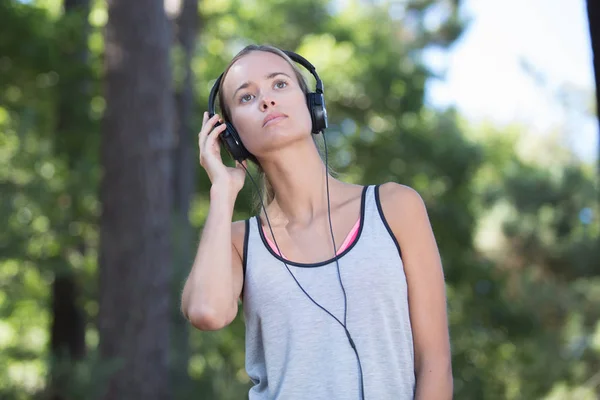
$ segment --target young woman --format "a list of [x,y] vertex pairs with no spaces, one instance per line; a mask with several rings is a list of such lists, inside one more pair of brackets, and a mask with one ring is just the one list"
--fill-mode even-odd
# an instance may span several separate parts
[[[326,125],[326,112],[306,96],[309,90],[291,53],[268,46],[248,46],[233,59],[217,83],[222,116],[205,114],[199,137],[200,162],[211,180],[209,211],[194,263],[182,295],[182,312],[199,330],[217,330],[227,326],[238,314],[238,298],[242,301],[246,327],[246,370],[253,384],[249,399],[297,399],[442,400],[452,398],[452,375],[444,278],[439,253],[423,200],[415,190],[394,182],[362,186],[346,183],[330,176],[312,136]],[[266,185],[264,209],[251,219],[232,222],[234,203],[247,175],[245,160],[230,168],[221,161],[219,136],[227,133],[228,126],[234,128],[248,153],[248,158],[258,164]]]

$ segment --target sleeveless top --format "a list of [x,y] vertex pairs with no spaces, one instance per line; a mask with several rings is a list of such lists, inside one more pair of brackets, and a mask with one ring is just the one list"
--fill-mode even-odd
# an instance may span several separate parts
[[[311,301],[298,285],[320,305],[344,323],[344,294],[340,285],[335,259],[339,264],[339,269],[347,300],[346,326],[356,346],[363,372],[364,400],[406,400],[414,398],[415,384],[413,339],[409,314],[407,288],[400,248],[383,214],[379,197],[379,185],[364,186],[361,197],[360,226],[354,242],[339,254],[325,261],[310,264],[293,262],[280,257],[268,244],[257,215],[246,221],[243,265],[244,269],[243,308],[246,333],[246,370],[253,384],[249,392],[249,400],[333,400],[337,399],[361,400],[359,364],[343,327],[329,315]],[[290,270],[298,282],[291,277]]]

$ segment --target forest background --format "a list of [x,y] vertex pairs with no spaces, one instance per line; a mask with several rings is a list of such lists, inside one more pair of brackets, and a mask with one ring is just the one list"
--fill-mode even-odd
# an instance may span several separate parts
[[[327,131],[330,164],[348,183],[371,184],[393,180],[415,188],[425,200],[442,256],[446,279],[456,399],[501,399],[590,400],[600,398],[600,245],[598,165],[581,159],[563,141],[565,125],[533,138],[522,124],[471,123],[453,108],[435,108],[424,101],[426,83],[438,78],[424,61],[424,51],[450,49],[469,25],[458,0],[408,0],[400,2],[241,0],[109,0],[0,0],[0,220],[5,221],[0,232],[0,399],[245,399],[250,384],[244,369],[244,329],[242,313],[227,329],[202,333],[190,327],[179,311],[181,289],[192,262],[208,208],[208,178],[198,165],[197,138],[211,85],[231,57],[248,42],[269,43],[301,53],[315,65],[325,84],[330,127]],[[596,116],[597,98],[592,91],[564,91],[558,95],[580,100],[563,102],[577,112]],[[236,220],[252,215],[253,188],[248,180],[236,204]],[[591,1],[588,7],[592,47],[599,48],[595,38],[600,15]]]

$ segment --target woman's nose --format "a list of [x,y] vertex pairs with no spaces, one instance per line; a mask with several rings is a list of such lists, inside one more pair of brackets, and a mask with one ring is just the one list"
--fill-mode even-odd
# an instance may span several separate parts
[[273,99],[263,98],[261,105],[261,108],[264,110],[269,109],[267,108],[271,107],[275,106],[275,102]]

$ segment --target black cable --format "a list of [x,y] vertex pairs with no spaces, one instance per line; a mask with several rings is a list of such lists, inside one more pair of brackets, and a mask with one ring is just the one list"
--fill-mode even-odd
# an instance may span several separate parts
[[353,349],[357,358],[360,375],[361,399],[364,400],[364,388],[362,367],[359,355],[354,342],[347,328],[347,298],[345,289],[341,277],[338,260],[333,230],[332,226],[330,205],[329,184],[328,161],[328,149],[325,134],[323,134],[324,145],[325,149],[326,179],[326,187],[328,203],[328,216],[334,251],[334,255],[336,263],[339,281],[344,295],[344,328],[351,346]]
[[[329,187],[328,158],[328,152],[326,139],[323,133],[324,147],[325,147],[326,181],[327,202],[328,210],[328,216],[331,236],[333,244],[334,253],[334,257],[336,264],[339,282],[344,296],[344,322],[342,323],[339,319],[313,299],[305,290],[298,281],[286,263],[282,261],[291,276],[302,291],[316,306],[320,308],[328,314],[341,325],[344,330],[357,359],[360,376],[361,399],[365,400],[364,392],[363,373],[360,358],[355,344],[347,327],[347,298],[345,289],[341,277],[334,235],[332,226]],[[282,253],[278,245],[269,220],[260,190],[258,186],[245,166],[240,163],[256,188],[272,237],[279,254],[283,258]]]

